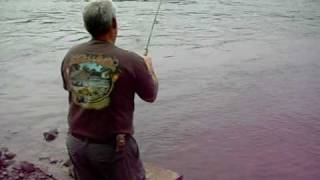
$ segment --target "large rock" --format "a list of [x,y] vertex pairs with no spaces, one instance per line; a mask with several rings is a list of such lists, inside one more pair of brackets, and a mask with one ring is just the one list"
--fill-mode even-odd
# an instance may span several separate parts
[[53,128],[55,129],[51,129],[48,131],[43,133],[44,139],[45,141],[49,142],[55,140],[58,136],[59,132],[57,128]]
[[150,163],[144,163],[144,164],[146,171],[147,175],[146,175],[148,180],[182,180],[183,178],[182,176],[175,172],[167,169],[165,169]]

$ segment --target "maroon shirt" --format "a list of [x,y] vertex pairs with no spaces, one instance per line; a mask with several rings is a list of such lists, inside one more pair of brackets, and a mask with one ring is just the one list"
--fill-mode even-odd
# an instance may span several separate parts
[[66,55],[63,61],[61,70],[65,89],[69,92],[69,114],[68,119],[70,132],[76,134],[92,138],[101,139],[107,138],[117,133],[126,133],[133,134],[133,122],[134,102],[135,92],[144,100],[150,102],[154,101],[157,95],[158,85],[153,81],[152,76],[144,62],[142,57],[132,52],[121,49],[110,43],[94,40],[89,41],[72,48]]

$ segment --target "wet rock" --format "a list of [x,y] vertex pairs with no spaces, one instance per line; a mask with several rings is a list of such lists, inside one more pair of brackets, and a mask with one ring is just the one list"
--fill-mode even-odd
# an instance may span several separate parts
[[57,164],[58,162],[58,160],[56,159],[50,158],[49,163],[52,164]]
[[21,170],[22,170],[21,165],[18,163],[14,164],[12,167],[13,169],[18,171]]
[[23,179],[25,177],[24,173],[19,173],[18,177],[20,178],[18,179]]
[[11,152],[6,152],[4,155],[7,160],[11,160],[16,157],[16,154]]
[[72,165],[71,161],[72,160],[68,159],[64,161],[63,164],[64,167],[71,167]]
[[59,133],[57,128],[53,128],[55,129],[52,129],[48,131],[43,133],[43,134],[45,141],[49,142],[55,140],[58,136]]
[[29,173],[34,172],[36,170],[33,164],[30,163],[25,161],[21,161],[23,162],[20,162],[20,166],[22,171]]
[[2,174],[2,176],[5,176],[3,177],[8,176],[8,172],[4,171],[0,174]]
[[73,166],[70,166],[68,169],[68,173],[69,177],[74,178],[75,176]]
[[2,166],[7,168],[8,167],[14,164],[15,162],[15,160],[4,160],[2,164]]

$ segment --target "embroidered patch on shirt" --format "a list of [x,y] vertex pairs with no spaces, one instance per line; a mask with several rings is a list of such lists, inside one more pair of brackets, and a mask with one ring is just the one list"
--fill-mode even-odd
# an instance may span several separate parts
[[109,106],[110,102],[110,95],[119,76],[120,71],[118,67],[119,63],[117,59],[110,57],[102,55],[78,55],[72,57],[70,61],[69,68],[67,71],[69,75],[70,91],[72,95],[72,99],[74,103],[86,109],[101,109]]

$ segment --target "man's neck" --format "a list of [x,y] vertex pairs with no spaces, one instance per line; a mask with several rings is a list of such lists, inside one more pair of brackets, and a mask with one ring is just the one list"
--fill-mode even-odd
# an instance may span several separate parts
[[106,34],[95,38],[94,39],[101,41],[107,42],[113,44],[115,43],[115,38],[110,34]]

